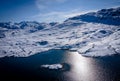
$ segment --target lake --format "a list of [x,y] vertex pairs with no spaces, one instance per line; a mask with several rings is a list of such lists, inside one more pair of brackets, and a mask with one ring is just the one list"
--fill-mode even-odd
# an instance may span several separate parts
[[[17,80],[25,80],[23,79],[30,80],[49,81],[120,81],[120,57],[119,55],[100,57],[85,57],[77,53],[78,52],[63,50],[51,50],[49,51],[40,53],[27,57],[8,57],[0,58],[0,79],[6,80],[4,79]],[[46,64],[50,65],[55,64],[61,64],[63,65],[62,69],[52,69],[41,67],[42,65],[46,65]],[[5,77],[7,78],[4,78]]]

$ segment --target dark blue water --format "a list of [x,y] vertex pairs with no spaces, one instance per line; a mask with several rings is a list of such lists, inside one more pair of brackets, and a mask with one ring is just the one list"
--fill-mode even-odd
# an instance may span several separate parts
[[[113,56],[99,57],[95,58],[91,57],[84,57],[79,54],[76,52],[72,52],[64,50],[50,50],[50,51],[39,53],[35,55],[27,57],[8,57],[0,58],[0,79],[19,80],[28,80],[51,81],[120,81],[120,57],[119,55]],[[48,64],[57,64],[59,63],[64,65],[64,66],[62,70],[52,70],[47,68],[45,69],[40,67],[41,65]],[[4,78],[5,77],[7,78]]]

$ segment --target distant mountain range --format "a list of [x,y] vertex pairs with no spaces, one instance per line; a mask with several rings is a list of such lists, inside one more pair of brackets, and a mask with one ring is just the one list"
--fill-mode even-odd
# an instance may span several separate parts
[[19,23],[5,22],[0,22],[0,57],[9,56],[15,56],[22,57],[29,56],[34,54],[52,49],[66,49],[71,50],[73,49],[77,51],[81,54],[87,56],[103,56],[107,55],[120,54],[120,7],[116,7],[118,8],[103,9],[96,12],[87,13],[82,15],[74,16],[76,17],[69,18],[62,23],[55,22],[47,23],[41,23],[34,21],[23,21]]

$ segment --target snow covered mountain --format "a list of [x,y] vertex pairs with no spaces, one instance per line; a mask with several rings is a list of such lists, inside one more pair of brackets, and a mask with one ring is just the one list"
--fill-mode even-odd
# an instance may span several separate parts
[[14,56],[23,57],[29,56],[34,54],[52,49],[64,49],[75,50],[79,52],[81,54],[85,56],[104,56],[109,55],[120,54],[120,7],[117,8],[103,9],[99,11],[85,14],[70,18],[66,20],[62,23],[60,24],[56,22],[48,23],[41,23],[34,21],[24,21],[19,23],[5,22],[1,22],[0,25],[0,57],[10,56]]
[[92,22],[105,24],[112,25],[120,25],[120,7],[117,8],[103,9],[96,12],[92,12],[85,14],[70,18],[67,20],[79,20],[87,22]]

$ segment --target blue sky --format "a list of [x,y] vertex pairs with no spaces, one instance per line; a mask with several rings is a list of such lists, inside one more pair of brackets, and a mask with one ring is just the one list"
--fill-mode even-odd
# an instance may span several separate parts
[[115,7],[120,6],[120,0],[0,0],[0,22],[6,22],[10,21],[14,22],[27,21],[31,21],[48,22],[54,22],[52,21],[57,22],[55,21],[60,22],[61,22],[70,17],[81,14],[88,12],[97,10],[105,8]]

